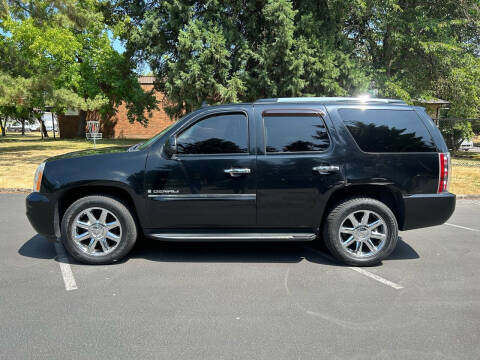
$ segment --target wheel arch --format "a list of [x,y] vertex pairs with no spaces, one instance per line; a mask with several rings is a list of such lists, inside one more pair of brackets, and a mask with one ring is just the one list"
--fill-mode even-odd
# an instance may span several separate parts
[[117,199],[123,202],[130,210],[138,226],[137,226],[141,231],[138,209],[131,194],[125,189],[120,186],[112,185],[98,185],[88,185],[71,188],[63,192],[59,199],[57,204],[58,218],[58,227],[60,227],[61,222],[65,213],[69,206],[79,199],[91,195],[106,195]]
[[329,213],[337,204],[346,199],[358,196],[363,196],[372,198],[382,202],[391,209],[394,214],[400,229],[403,225],[404,212],[401,192],[387,185],[382,185],[360,184],[358,185],[349,185],[336,190],[330,196],[325,207],[321,221],[320,228],[322,228],[325,220]]

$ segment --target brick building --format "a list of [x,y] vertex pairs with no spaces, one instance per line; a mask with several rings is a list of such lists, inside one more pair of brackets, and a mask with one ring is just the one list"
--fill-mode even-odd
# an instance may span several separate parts
[[[126,108],[124,104],[120,105],[116,114],[108,120],[101,120],[96,113],[87,113],[87,120],[100,120],[100,132],[107,138],[149,138],[156,134],[172,123],[169,117],[161,108],[161,101],[163,97],[162,93],[156,92],[155,95],[159,103],[159,110],[153,111],[149,120],[147,128],[137,122],[132,124],[128,121]],[[60,136],[64,138],[74,138],[78,133],[78,129],[80,122],[79,115],[58,115],[58,121]],[[149,91],[153,88],[154,77],[150,76],[139,77],[139,82],[144,90]]]

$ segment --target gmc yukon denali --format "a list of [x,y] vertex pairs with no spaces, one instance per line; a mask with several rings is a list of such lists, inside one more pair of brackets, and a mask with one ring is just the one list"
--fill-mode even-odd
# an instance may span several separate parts
[[335,257],[347,264],[358,266],[373,265],[386,258],[396,247],[399,231],[442,224],[453,214],[456,196],[448,192],[450,157],[442,135],[423,108],[410,106],[397,99],[323,98],[261,99],[257,102],[204,107],[187,115],[148,141],[131,147],[82,151],[51,158],[40,164],[35,174],[33,191],[26,199],[27,216],[37,232],[48,238],[59,239],[74,259],[89,264],[105,264],[115,262],[128,254],[139,236],[164,241],[206,241],[299,241],[322,240]]

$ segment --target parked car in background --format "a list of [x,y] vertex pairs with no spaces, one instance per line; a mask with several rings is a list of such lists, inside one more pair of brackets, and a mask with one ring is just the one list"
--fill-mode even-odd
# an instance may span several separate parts
[[60,238],[70,254],[79,261],[90,264],[112,263],[124,257],[132,248],[139,234],[152,239],[172,241],[308,241],[320,238],[338,259],[350,265],[365,266],[376,264],[393,252],[398,240],[398,230],[407,230],[443,224],[454,213],[456,197],[448,191],[450,156],[443,137],[423,108],[410,106],[400,100],[348,98],[281,98],[257,100],[253,103],[204,107],[189,114],[145,143],[126,149],[103,149],[72,153],[51,158],[39,165],[34,178],[34,191],[26,199],[26,214],[37,232],[51,238]]
[[468,151],[472,149],[473,149],[474,145],[473,140],[465,140],[461,143],[460,148],[460,150]]
[[38,120],[36,120],[32,123],[27,125],[26,123],[26,125],[30,130],[31,131],[40,131],[41,128],[40,123]]
[[[19,121],[14,121],[7,125],[7,131],[12,132],[21,132],[22,130],[22,123]],[[24,130],[27,132],[31,131],[26,122]]]

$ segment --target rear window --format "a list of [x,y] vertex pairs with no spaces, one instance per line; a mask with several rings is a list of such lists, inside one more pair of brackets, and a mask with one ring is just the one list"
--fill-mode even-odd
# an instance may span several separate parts
[[373,109],[369,110],[355,109],[340,109],[339,112],[344,123],[363,152],[436,152],[437,149],[430,134],[424,124],[421,118],[417,115],[415,111],[401,110],[387,110]]

